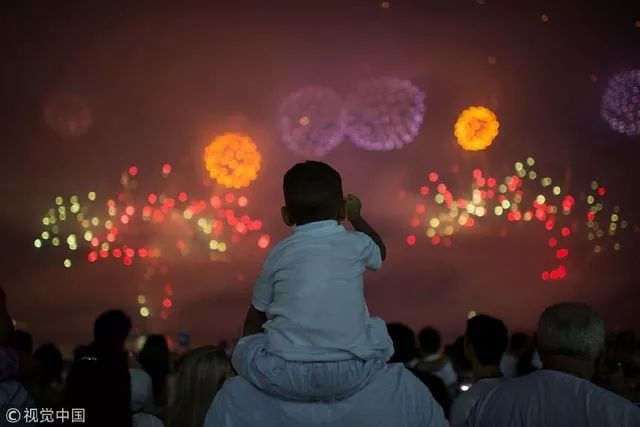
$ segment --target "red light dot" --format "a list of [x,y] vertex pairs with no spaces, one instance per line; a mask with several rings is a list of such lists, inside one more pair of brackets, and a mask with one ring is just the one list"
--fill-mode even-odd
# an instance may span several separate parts
[[546,281],[549,280],[550,276],[549,272],[545,271],[543,272],[542,272],[541,276],[542,280]]
[[439,245],[441,243],[441,239],[440,236],[436,236],[438,235],[431,237],[431,241],[433,245]]
[[135,256],[135,250],[131,248],[126,248],[124,252],[127,257],[132,258]]
[[98,258],[98,254],[94,251],[93,251],[89,253],[87,258],[89,262],[95,262]]
[[127,206],[125,210],[125,213],[130,216],[134,215],[135,211],[135,208],[132,206]]
[[475,220],[472,218],[468,218],[465,224],[465,226],[469,227],[473,227],[475,224]]
[[410,221],[410,226],[414,228],[418,227],[420,224],[420,222],[418,218],[412,218]]
[[171,173],[172,169],[171,165],[169,163],[165,163],[162,167],[162,173],[165,175],[167,175]]
[[421,214],[425,212],[426,210],[426,206],[422,204],[418,204],[415,209],[417,213]]
[[147,199],[150,204],[153,204],[157,202],[157,196],[155,194],[151,193],[152,194],[149,194]]
[[182,202],[186,202],[188,198],[187,193],[183,192],[180,192],[178,196],[179,201]]
[[598,194],[601,196],[605,196],[606,192],[606,191],[604,187],[600,187],[599,189],[598,187]]
[[548,244],[549,246],[553,248],[554,247],[557,245],[557,240],[553,237],[549,239]]
[[496,179],[494,178],[488,178],[487,181],[487,185],[490,187],[495,187],[496,183]]
[[425,186],[422,186],[420,189],[420,193],[421,195],[425,195],[429,194],[429,187]]
[[232,202],[236,199],[235,198],[234,194],[230,193],[227,193],[225,196],[225,202],[230,203],[234,203]]
[[486,182],[487,181],[483,178],[481,177],[477,179],[476,182],[479,187],[481,187],[485,186]]
[[97,237],[93,237],[95,238],[92,238],[91,243],[92,246],[97,247],[99,244],[100,243],[98,238]]
[[588,221],[593,222],[595,219],[595,213],[593,212],[588,212],[587,217]]
[[243,196],[242,196],[238,198],[238,205],[241,207],[246,207],[248,203],[248,201],[247,197]]
[[434,172],[430,172],[428,176],[429,181],[434,182],[436,182],[438,179],[438,174]]
[[414,235],[408,235],[406,239],[406,243],[411,246],[413,246],[416,242],[416,236]]
[[[115,234],[116,233],[109,233],[107,236],[107,240],[110,242],[114,242],[116,237]],[[93,245],[96,246],[98,245]]]
[[183,240],[179,240],[177,243],[177,248],[181,250],[183,250],[184,249],[186,245],[184,241]]
[[557,273],[559,278],[565,278],[567,275],[567,270],[565,266],[561,265],[557,268]]
[[217,209],[220,208],[222,203],[220,198],[217,196],[213,196],[212,198],[211,196],[210,202],[211,206]]
[[558,272],[556,270],[553,270],[552,272],[551,270],[550,277],[553,281],[554,280],[558,279]]
[[263,235],[259,238],[258,243],[258,247],[259,247],[263,249],[267,248],[270,242],[270,238],[269,235]]
[[173,295],[173,290],[171,285],[169,284],[165,284],[164,288],[164,292],[165,294],[170,296]]
[[568,249],[563,248],[558,250],[557,249],[556,256],[558,259],[562,259],[567,257],[569,253]]
[[437,189],[439,193],[445,193],[447,189],[445,184],[444,183],[440,183],[439,185],[438,183]]
[[562,236],[566,237],[570,235],[571,232],[569,228],[567,227],[563,227],[561,231]]
[[443,239],[443,243],[445,247],[450,247],[452,244],[452,240],[450,238],[446,237]]
[[161,310],[160,317],[164,320],[168,319],[169,316],[167,312],[163,310],[162,312]]
[[554,225],[554,221],[550,219],[546,221],[545,226],[546,230],[550,231],[551,230],[553,229]]
[[168,298],[165,298],[162,303],[163,307],[167,308],[171,308],[173,304],[172,305],[172,301]]
[[474,179],[478,179],[482,177],[482,171],[479,169],[474,169],[472,173],[472,175]]
[[131,166],[128,171],[131,176],[136,176],[138,172],[138,168],[135,166]]
[[129,223],[129,219],[130,219],[128,215],[122,215],[120,219],[123,224],[127,224]]
[[132,258],[128,257],[125,257],[123,260],[124,265],[128,266],[132,265],[133,261]]
[[138,250],[138,255],[141,257],[147,257],[148,255],[148,250],[146,248],[142,248]]
[[100,250],[99,255],[103,258],[107,258],[108,256],[108,251],[106,250]]
[[117,248],[112,251],[112,255],[117,258],[120,258],[122,256],[122,252],[121,250]]

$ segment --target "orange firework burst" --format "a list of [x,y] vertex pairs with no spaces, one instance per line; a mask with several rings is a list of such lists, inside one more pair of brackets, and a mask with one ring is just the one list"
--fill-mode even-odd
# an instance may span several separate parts
[[245,134],[235,133],[226,133],[217,137],[204,149],[204,156],[205,168],[209,172],[209,176],[220,184],[228,188],[240,188],[249,186],[251,182],[257,178],[257,174],[261,166],[261,156],[255,144],[249,136]]
[[454,126],[454,133],[457,138],[459,144],[464,150],[473,151],[483,150],[490,146],[499,132],[499,124],[496,114],[486,107],[479,106],[477,107],[470,107],[464,110],[460,115]]

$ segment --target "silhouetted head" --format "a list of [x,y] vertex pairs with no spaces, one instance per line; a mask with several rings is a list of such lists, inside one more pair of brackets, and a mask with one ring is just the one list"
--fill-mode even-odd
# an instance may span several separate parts
[[531,339],[527,334],[520,332],[516,332],[511,335],[509,343],[509,352],[514,355],[519,356],[523,354],[530,347]]
[[62,355],[59,349],[53,344],[49,343],[41,346],[35,351],[34,356],[40,366],[40,375],[42,383],[58,382],[62,382],[62,375],[64,364]]
[[387,325],[388,333],[393,343],[394,349],[394,353],[389,362],[394,363],[408,363],[416,357],[417,351],[415,340],[415,335],[412,329],[405,325],[400,323],[391,323]]
[[290,226],[295,225],[301,225],[313,222],[334,219],[339,221],[345,218],[344,199],[340,174],[328,165],[317,161],[308,161],[294,165],[285,175],[283,185],[285,205],[282,209],[282,216],[285,223]]
[[110,310],[101,314],[96,320],[94,326],[94,339],[96,343],[103,345],[120,349],[124,349],[124,344],[130,332],[132,326],[130,318],[121,310]]
[[487,315],[480,314],[468,319],[467,324],[466,335],[465,356],[473,363],[486,366],[499,366],[501,358],[506,350],[508,343],[508,334],[507,329],[502,321]]
[[441,344],[441,337],[439,332],[434,328],[429,326],[421,330],[418,337],[421,351],[425,355],[431,355],[436,353],[439,351]]

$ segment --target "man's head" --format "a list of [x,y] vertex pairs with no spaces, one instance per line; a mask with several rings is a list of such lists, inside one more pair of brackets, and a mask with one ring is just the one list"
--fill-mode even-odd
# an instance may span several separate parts
[[393,343],[394,349],[394,353],[390,360],[390,363],[408,363],[412,361],[416,355],[415,333],[407,326],[400,323],[391,323],[387,325],[388,333]]
[[295,225],[301,225],[317,221],[334,219],[339,221],[345,218],[344,199],[340,174],[328,165],[324,163],[315,161],[307,161],[295,165],[285,173],[283,185],[285,205],[282,209],[282,216],[285,223],[290,226]]
[[130,332],[132,326],[130,318],[121,310],[110,310],[101,314],[96,320],[94,326],[94,339],[96,343],[120,349],[124,349],[124,344]]
[[502,357],[508,345],[508,334],[507,329],[502,321],[487,315],[480,314],[473,317],[467,321],[465,348],[465,356],[471,361],[473,365],[494,366],[499,366]]
[[439,351],[441,343],[441,337],[439,332],[434,328],[429,326],[421,330],[419,334],[419,342],[421,351],[425,355],[431,355],[436,353]]
[[604,348],[605,338],[605,332],[603,322],[591,308],[581,303],[560,303],[547,308],[540,317],[537,331],[538,349],[545,368],[552,366],[558,370],[577,371],[581,372],[570,372],[585,376],[591,376],[596,363]]
[[509,353],[515,356],[520,356],[529,348],[530,342],[530,337],[526,334],[522,332],[516,332],[511,335],[509,343]]

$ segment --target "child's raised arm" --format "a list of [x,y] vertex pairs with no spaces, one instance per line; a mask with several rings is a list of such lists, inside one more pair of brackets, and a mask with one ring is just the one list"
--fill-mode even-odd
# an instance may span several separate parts
[[355,230],[363,233],[369,236],[376,244],[380,248],[381,259],[384,261],[386,257],[386,248],[380,236],[367,221],[364,220],[361,215],[361,211],[362,205],[360,199],[354,195],[350,194],[347,197],[345,202],[347,218],[350,222]]

